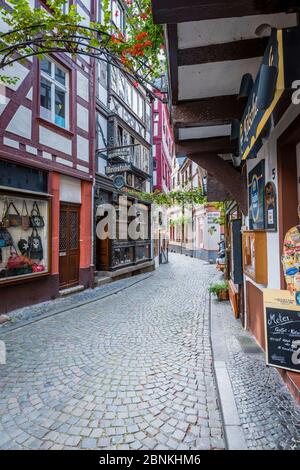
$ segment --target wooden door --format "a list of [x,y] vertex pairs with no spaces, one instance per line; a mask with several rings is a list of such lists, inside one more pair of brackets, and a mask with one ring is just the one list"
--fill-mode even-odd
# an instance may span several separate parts
[[71,287],[77,285],[79,281],[80,248],[80,234],[79,230],[80,224],[80,207],[73,205],[61,205],[60,212],[60,229],[59,252],[59,265],[60,287]]
[[[103,240],[97,237],[96,244],[96,266],[97,270],[102,271],[106,271],[109,269],[110,265],[110,242],[109,238]],[[107,215],[106,213],[103,217],[97,219],[97,224]],[[107,231],[107,226],[103,228]]]

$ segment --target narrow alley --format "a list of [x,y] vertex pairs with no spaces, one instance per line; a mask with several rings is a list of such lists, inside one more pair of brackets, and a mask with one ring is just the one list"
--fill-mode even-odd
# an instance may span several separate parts
[[[247,336],[254,341],[233,318],[227,303],[212,307],[212,323],[210,317],[208,286],[217,275],[214,266],[199,260],[172,253],[169,265],[161,266],[156,272],[127,279],[76,296],[51,302],[51,308],[45,304],[13,313],[13,322],[0,328],[0,339],[6,342],[8,364],[0,366],[0,449],[198,449],[224,449],[228,446],[224,424],[223,396],[219,398],[211,342],[211,328],[217,321],[230,348],[228,367],[240,419],[240,427],[248,448],[300,448],[300,411],[275,370],[264,368],[262,351],[241,355],[234,337]],[[253,369],[259,369],[259,382],[265,388],[262,397],[260,385],[248,379]],[[275,387],[277,391],[277,402],[265,400]],[[272,425],[267,420],[262,418],[264,412],[269,415]],[[232,373],[230,367],[235,361],[236,366]],[[263,409],[256,405],[263,402]]]

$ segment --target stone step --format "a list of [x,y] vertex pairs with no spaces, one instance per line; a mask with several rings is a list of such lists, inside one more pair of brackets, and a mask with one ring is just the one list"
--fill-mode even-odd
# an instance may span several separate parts
[[94,281],[94,285],[95,287],[99,287],[106,284],[110,283],[114,280],[109,276],[96,276]]
[[63,297],[71,295],[75,293],[78,293],[83,291],[84,290],[84,286],[83,285],[79,285],[77,286],[76,286],[60,290],[59,292],[61,297]]

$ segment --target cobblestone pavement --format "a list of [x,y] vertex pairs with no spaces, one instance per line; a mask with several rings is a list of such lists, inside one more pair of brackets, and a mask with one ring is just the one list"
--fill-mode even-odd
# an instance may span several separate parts
[[212,314],[217,316],[217,323],[220,328],[219,332],[225,339],[227,357],[224,357],[231,381],[242,426],[249,450],[273,449],[280,450],[287,450],[300,449],[300,410],[277,371],[272,367],[267,368],[265,364],[265,356],[261,349],[257,346],[252,335],[243,329],[240,321],[234,318],[229,304],[213,302]]
[[[44,318],[14,331],[3,330],[0,339],[5,341],[7,348],[7,364],[0,367],[0,448],[7,449],[183,449],[197,449],[224,448],[221,421],[212,367],[212,358],[209,334],[208,302],[207,287],[215,273],[214,267],[197,260],[178,255],[170,255],[170,265],[163,266],[151,276],[106,298],[58,314]],[[39,307],[34,307],[34,317],[39,315]]]

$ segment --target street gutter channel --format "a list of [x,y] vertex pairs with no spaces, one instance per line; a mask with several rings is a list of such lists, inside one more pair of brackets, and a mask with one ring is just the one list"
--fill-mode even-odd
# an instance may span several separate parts
[[153,276],[153,273],[148,276],[138,280],[127,286],[125,286],[107,294],[94,298],[91,300],[77,303],[71,306],[66,307],[57,311],[45,314],[31,320],[26,320],[23,324],[17,325],[11,325],[11,324],[6,327],[2,327],[0,330],[0,336],[11,332],[43,320],[63,313],[74,310],[83,306],[94,303],[111,296],[116,295],[125,290],[130,288],[143,281]]
[[209,310],[210,332],[211,347],[212,351],[213,367],[220,407],[221,418],[223,425],[226,450],[247,450],[247,446],[245,436],[241,424],[235,398],[231,382],[227,367],[227,363],[228,353],[226,343],[223,332],[219,329],[217,320],[213,315],[211,294],[209,294]]

